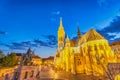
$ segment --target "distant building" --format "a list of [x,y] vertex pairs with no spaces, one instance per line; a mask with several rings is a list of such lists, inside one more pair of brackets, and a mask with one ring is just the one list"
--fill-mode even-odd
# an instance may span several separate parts
[[42,61],[43,65],[48,65],[49,66],[54,64],[54,58],[55,57],[51,56],[47,58],[42,58]]
[[120,41],[117,41],[110,44],[110,45],[115,54],[118,59],[117,59],[120,63]]
[[41,57],[37,56],[33,56],[32,60],[32,64],[35,65],[41,65],[42,64],[42,60]]
[[120,53],[120,41],[117,41],[110,44],[110,45],[114,52],[116,53]]
[[70,40],[68,36],[66,38],[65,36],[66,32],[65,34],[64,28],[62,22],[62,17],[60,20],[60,25],[58,31],[58,48],[57,48],[54,60],[56,69],[59,70],[63,70],[68,72],[77,73],[83,73],[89,75],[104,75],[107,70],[107,67],[108,63],[116,63],[117,61],[116,57],[115,56],[113,51],[109,45],[107,40],[101,35],[93,29],[89,30],[88,32],[83,35],[81,35],[79,27],[78,30],[78,34],[77,32],[78,39],[74,40]]

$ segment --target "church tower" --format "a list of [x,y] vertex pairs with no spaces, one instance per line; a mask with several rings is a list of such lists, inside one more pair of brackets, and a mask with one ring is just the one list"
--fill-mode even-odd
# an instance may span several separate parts
[[78,38],[79,40],[82,36],[81,35],[80,28],[78,26],[78,33],[77,31]]
[[60,18],[60,25],[58,31],[58,50],[60,50],[64,47],[64,43],[65,35],[64,28],[62,22],[62,18]]

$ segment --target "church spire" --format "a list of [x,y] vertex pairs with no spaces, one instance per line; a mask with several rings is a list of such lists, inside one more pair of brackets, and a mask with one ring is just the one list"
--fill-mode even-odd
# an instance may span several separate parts
[[60,17],[60,27],[64,26],[62,24],[62,17]]
[[78,39],[80,39],[81,38],[81,34],[79,26],[78,28],[78,33],[77,31]]
[[67,34],[66,41],[68,44],[69,42],[69,38]]
[[60,48],[64,46],[65,37],[65,33],[64,28],[62,22],[62,17],[60,17],[60,23],[58,31],[58,48]]

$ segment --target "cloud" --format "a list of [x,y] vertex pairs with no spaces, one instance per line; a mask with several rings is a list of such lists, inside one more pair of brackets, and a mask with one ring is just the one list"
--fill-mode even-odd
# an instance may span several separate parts
[[108,40],[110,41],[108,42],[114,42],[112,41],[120,40],[120,16],[116,16],[110,23],[109,25],[100,30],[96,30],[101,34]]
[[106,4],[107,2],[107,0],[97,0],[97,1],[100,7],[101,6],[102,6]]
[[57,44],[57,40],[56,36],[52,35],[42,35],[43,37],[47,39],[48,43],[48,45],[56,45]]
[[97,0],[98,5],[101,7],[108,7],[109,9],[109,7],[120,3],[120,1],[118,0]]
[[61,14],[60,13],[60,11],[54,11],[50,14],[57,15]]
[[30,41],[25,41],[23,42],[13,42],[10,44],[4,44],[4,46],[8,47],[10,49],[16,49],[21,50],[25,50],[29,47],[36,47],[38,46]]
[[1,40],[0,43],[1,46],[3,44]]
[[48,47],[53,48],[57,46],[57,41],[56,36],[52,35],[42,35],[43,39],[44,38],[46,39],[43,41],[38,39],[36,40],[33,41],[40,46]]
[[45,42],[41,40],[37,39],[33,41],[37,44],[39,45],[37,46],[47,46],[48,48],[48,44]]
[[113,36],[115,37],[110,38],[110,40],[114,40],[118,38],[120,38],[120,32],[118,33],[108,33],[108,35]]
[[7,47],[12,50],[24,50],[28,49],[28,47],[34,48],[45,47],[55,48],[57,45],[57,41],[56,36],[52,35],[42,35],[42,37],[46,40],[37,39],[29,41],[13,42],[9,43],[4,43],[1,41],[0,40],[0,45],[3,46]]
[[22,44],[26,47],[32,47],[30,46],[34,47],[37,47],[37,44],[36,44],[31,41],[24,41],[20,43]]
[[52,21],[56,21],[56,19],[54,18],[49,19]]
[[0,31],[0,34],[5,35],[7,33],[4,31]]
[[109,26],[105,27],[103,30],[111,33],[118,32],[120,32],[120,16],[116,16],[116,18],[112,20],[112,21]]
[[60,15],[60,11],[55,11],[51,12],[52,16],[51,14],[52,17],[49,19],[52,21],[56,21],[56,19],[57,21],[56,16]]

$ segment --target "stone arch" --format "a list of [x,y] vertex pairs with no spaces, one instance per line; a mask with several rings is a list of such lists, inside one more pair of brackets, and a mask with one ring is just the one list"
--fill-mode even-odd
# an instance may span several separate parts
[[38,71],[36,75],[36,78],[39,78],[40,76],[40,71]]
[[32,69],[30,76],[31,77],[35,76],[34,75],[34,71]]

